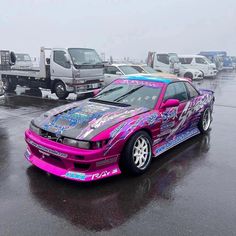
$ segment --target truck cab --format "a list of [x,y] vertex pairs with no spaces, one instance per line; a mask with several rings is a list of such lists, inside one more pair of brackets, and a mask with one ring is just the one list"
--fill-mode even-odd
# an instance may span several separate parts
[[69,48],[65,49],[61,48],[53,48],[51,52],[50,61],[50,73],[51,81],[53,81],[52,86],[54,92],[58,95],[62,97],[68,92],[83,93],[91,91],[91,90],[101,88],[104,77],[103,72],[104,70],[104,66],[100,58],[94,49],[86,48]]
[[[14,63],[8,63],[11,61],[9,56],[14,54],[9,51],[0,51],[4,59],[0,65],[0,76],[3,82],[4,91],[10,92],[15,90],[17,85],[24,86],[31,88],[41,88],[50,89],[52,93],[55,93],[59,99],[64,99],[71,93],[75,93],[79,94],[86,93],[92,93],[93,91],[102,87],[104,79],[104,65],[94,49],[86,48],[47,48],[41,47],[40,52],[40,57],[39,68],[25,69],[13,69],[13,64],[15,64],[17,60],[15,53],[14,56]],[[51,55],[46,59],[46,51]]]
[[180,70],[180,63],[178,57],[176,53],[163,53],[149,52],[148,55],[147,64],[155,70],[159,72],[162,72],[174,74],[179,74]]

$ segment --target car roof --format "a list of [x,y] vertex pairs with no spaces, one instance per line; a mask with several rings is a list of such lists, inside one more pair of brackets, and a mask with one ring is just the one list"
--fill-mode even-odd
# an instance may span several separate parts
[[173,82],[182,81],[190,81],[187,79],[181,78],[177,78],[169,77],[165,75],[166,76],[156,76],[149,74],[145,75],[141,74],[143,75],[134,75],[126,76],[125,79],[132,80],[144,81],[153,82],[158,82],[168,84]]
[[112,63],[114,64],[110,64],[106,66],[113,66],[117,67],[122,66],[130,66],[130,64],[120,63]]
[[201,55],[178,55],[179,58],[197,58],[195,57],[201,58],[205,58],[205,56]]

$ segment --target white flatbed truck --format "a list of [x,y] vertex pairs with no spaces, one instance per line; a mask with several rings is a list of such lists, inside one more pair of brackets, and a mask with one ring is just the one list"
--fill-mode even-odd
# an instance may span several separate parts
[[[41,88],[50,89],[52,93],[55,93],[59,99],[64,99],[71,93],[75,93],[79,94],[86,93],[90,93],[102,87],[104,79],[104,65],[94,49],[86,48],[48,48],[40,47],[40,59],[39,68],[25,69],[13,69],[12,66],[15,62],[15,58],[14,53],[6,50],[0,50],[0,78],[3,83],[3,87],[6,92],[11,92],[15,90],[17,85],[32,88]],[[47,49],[50,53],[50,58],[45,58],[45,52]]]

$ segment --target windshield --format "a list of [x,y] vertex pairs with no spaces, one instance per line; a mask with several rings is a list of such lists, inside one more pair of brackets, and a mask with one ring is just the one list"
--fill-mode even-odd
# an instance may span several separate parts
[[96,51],[94,49],[78,48],[70,48],[68,50],[73,62],[73,64],[78,65],[93,65],[102,64],[102,62]]
[[170,62],[171,61],[175,63],[179,63],[179,59],[177,55],[178,54],[173,53],[169,53]]
[[118,66],[120,70],[124,73],[124,75],[136,74],[140,73],[135,69],[133,67],[124,65],[125,66]]
[[146,82],[146,84],[141,81],[118,80],[117,80],[112,83],[103,89],[95,98],[95,100],[125,104],[140,107],[145,107],[149,109],[153,109],[155,105],[160,94],[161,90],[162,87],[157,83],[153,83],[149,85]]
[[19,61],[31,61],[31,59],[29,55],[27,54],[16,54],[16,60]]
[[152,68],[148,66],[142,66],[142,68],[148,73],[152,73],[150,74],[157,73],[157,71],[156,71]]
[[212,61],[208,58],[206,56],[205,60],[209,63],[207,64],[212,64]]

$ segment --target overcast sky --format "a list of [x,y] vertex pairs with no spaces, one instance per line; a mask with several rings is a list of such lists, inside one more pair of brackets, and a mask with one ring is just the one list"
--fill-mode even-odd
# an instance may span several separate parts
[[198,53],[203,50],[225,50],[232,55],[236,55],[236,0],[145,0],[0,0],[0,49],[8,49],[17,52],[27,52],[34,56],[38,56],[40,46],[53,47],[88,47],[95,48],[99,53],[105,52],[106,57],[121,58],[129,56],[130,58],[145,59],[149,50],[161,52],[194,53]]

